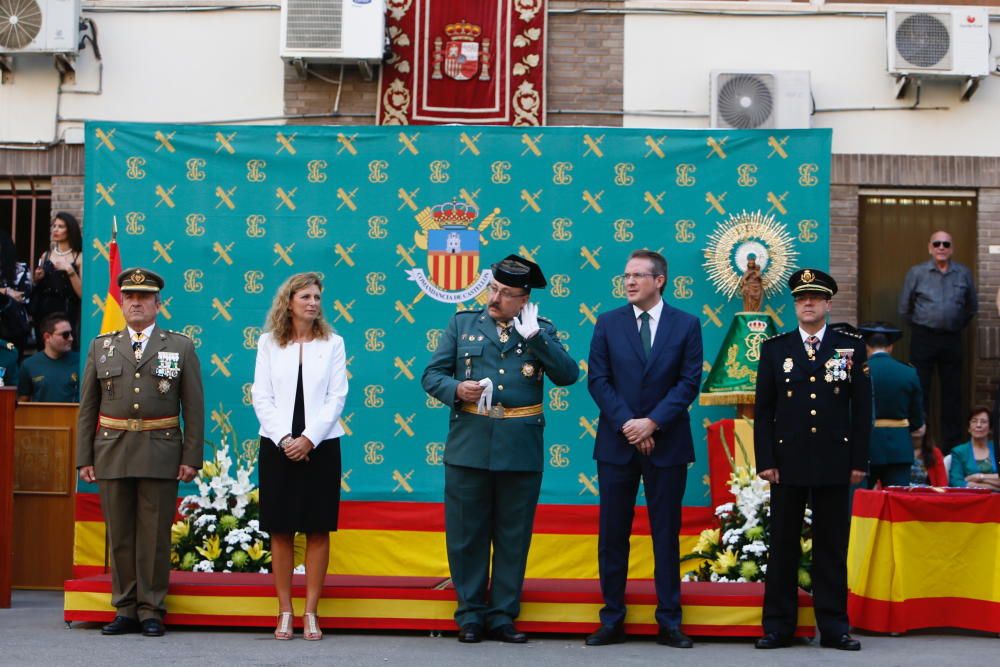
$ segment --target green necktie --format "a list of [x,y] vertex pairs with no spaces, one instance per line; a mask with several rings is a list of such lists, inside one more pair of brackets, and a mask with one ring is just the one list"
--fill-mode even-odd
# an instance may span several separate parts
[[651,330],[649,322],[651,316],[649,313],[644,311],[638,316],[641,321],[639,332],[643,348],[646,358],[648,358],[651,350]]

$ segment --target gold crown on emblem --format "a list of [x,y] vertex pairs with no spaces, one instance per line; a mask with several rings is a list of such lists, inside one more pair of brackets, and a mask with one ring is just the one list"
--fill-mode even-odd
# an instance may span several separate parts
[[469,226],[478,215],[478,209],[474,206],[468,205],[462,202],[452,201],[434,206],[431,210],[433,217],[438,226]]
[[815,280],[815,276],[811,270],[806,269],[802,274],[800,279],[804,283],[810,283]]
[[481,30],[480,26],[462,20],[455,23],[445,25],[444,31],[453,41],[472,41],[479,37]]
[[767,330],[767,322],[762,320],[752,320],[747,323],[748,328],[755,333],[761,333]]

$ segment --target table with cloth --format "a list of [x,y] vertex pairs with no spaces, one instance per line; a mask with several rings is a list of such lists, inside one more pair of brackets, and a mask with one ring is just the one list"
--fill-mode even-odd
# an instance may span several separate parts
[[854,496],[848,560],[849,616],[852,627],[875,632],[900,633],[919,628],[946,627],[1000,633],[1000,495],[973,489],[944,489],[928,487],[890,487],[880,491],[858,490]]

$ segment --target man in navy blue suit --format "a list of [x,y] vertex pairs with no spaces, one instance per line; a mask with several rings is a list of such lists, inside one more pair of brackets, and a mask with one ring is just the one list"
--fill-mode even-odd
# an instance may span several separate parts
[[659,628],[657,642],[677,648],[691,648],[692,642],[680,629],[679,531],[688,464],[695,461],[688,409],[697,396],[704,361],[699,319],[666,304],[661,297],[667,278],[667,264],[662,254],[641,249],[630,254],[623,277],[629,304],[598,317],[589,355],[589,391],[601,410],[594,452],[598,469],[600,493],[599,564],[602,593],[605,604],[600,613],[601,627],[585,640],[589,647],[625,642],[625,595],[631,530],[640,478],[644,485],[655,559],[655,585],[658,601],[655,615]]

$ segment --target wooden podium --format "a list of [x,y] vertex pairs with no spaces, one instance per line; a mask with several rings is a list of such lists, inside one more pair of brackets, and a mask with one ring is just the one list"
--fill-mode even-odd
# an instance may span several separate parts
[[0,608],[9,608],[11,604],[11,579],[13,560],[13,503],[14,481],[14,414],[17,390],[13,387],[0,387]]

